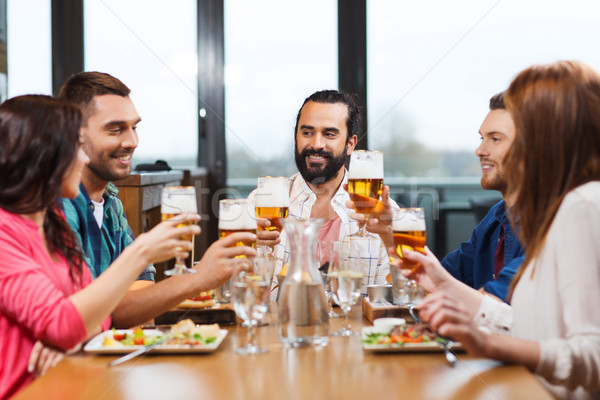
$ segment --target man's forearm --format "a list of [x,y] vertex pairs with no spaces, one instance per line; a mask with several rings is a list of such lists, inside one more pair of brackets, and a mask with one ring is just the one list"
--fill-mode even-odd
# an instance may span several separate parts
[[148,287],[135,290],[129,290],[112,313],[113,323],[116,328],[128,328],[142,324],[169,310],[184,300],[196,294],[192,285],[191,280],[184,276],[173,276]]

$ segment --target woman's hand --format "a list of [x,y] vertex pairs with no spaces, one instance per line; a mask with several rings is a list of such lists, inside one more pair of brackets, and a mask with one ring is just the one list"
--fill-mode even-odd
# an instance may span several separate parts
[[[459,282],[449,273],[448,273],[426,245],[425,249],[425,254],[415,251],[404,250],[403,255],[410,261],[419,263],[419,267],[412,273],[411,270],[402,268],[402,259],[399,259],[398,266],[405,277],[415,280],[418,285],[430,292],[435,292],[439,286],[448,285],[454,281]],[[391,248],[387,250],[391,255],[393,250],[394,257],[397,258],[394,248]]]
[[471,354],[485,357],[489,347],[488,341],[491,335],[480,330],[473,322],[473,314],[470,309],[469,304],[464,302],[462,298],[455,296],[455,293],[451,292],[438,291],[426,297],[422,303],[418,305],[419,311],[419,316],[424,320],[429,323],[430,327],[440,335],[444,337],[448,337],[461,343],[464,348]]
[[201,218],[197,215],[191,215],[185,217],[177,216],[169,220],[162,222],[149,231],[141,234],[135,240],[129,247],[133,246],[137,250],[140,257],[145,257],[144,265],[165,261],[177,257],[187,258],[193,247],[192,241],[182,239],[182,238],[200,234],[201,230],[197,224]]
[[50,369],[54,367],[60,361],[64,358],[64,352],[53,347],[48,346],[38,340],[33,346],[28,363],[28,372],[33,373],[37,376],[42,376]]

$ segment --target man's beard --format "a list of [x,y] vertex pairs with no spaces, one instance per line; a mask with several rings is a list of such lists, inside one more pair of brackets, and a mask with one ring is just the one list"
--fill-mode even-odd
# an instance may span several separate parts
[[118,150],[107,156],[106,155],[102,156],[96,152],[94,148],[84,148],[91,159],[87,166],[96,176],[103,180],[111,182],[117,180],[123,179],[129,175],[131,170],[131,165],[121,168],[112,168],[111,162],[113,157],[115,157],[132,154],[134,151],[128,151]]
[[[298,170],[306,182],[316,185],[327,182],[333,179],[345,164],[348,157],[344,151],[339,156],[334,156],[333,153],[322,149],[320,150],[316,150],[307,148],[302,151],[302,153],[298,153],[297,147],[295,150],[295,159]],[[316,167],[311,168],[307,165],[306,158],[311,155],[317,155],[329,159],[324,168]]]

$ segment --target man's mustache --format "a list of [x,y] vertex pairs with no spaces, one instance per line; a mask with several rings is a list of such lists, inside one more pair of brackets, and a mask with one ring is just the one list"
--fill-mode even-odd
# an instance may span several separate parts
[[304,157],[315,155],[328,158],[333,158],[333,153],[322,149],[318,150],[312,149],[304,149],[300,154]]

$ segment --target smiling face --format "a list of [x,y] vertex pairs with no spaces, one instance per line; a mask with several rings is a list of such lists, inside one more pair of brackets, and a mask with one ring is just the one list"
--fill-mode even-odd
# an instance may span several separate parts
[[497,190],[506,195],[507,182],[503,174],[503,162],[515,137],[515,127],[512,119],[508,111],[503,109],[497,109],[489,112],[482,124],[480,128],[481,142],[475,152],[480,159],[482,170],[481,186],[485,189],[490,190]]
[[106,182],[121,179],[129,175],[131,168],[131,157],[138,143],[137,125],[141,120],[130,98],[109,94],[95,97],[89,107],[87,122],[82,128],[83,140],[82,146],[90,159],[86,173],[91,173],[95,179]]
[[317,185],[330,181],[342,172],[346,161],[356,144],[357,136],[348,137],[346,121],[348,117],[348,107],[342,103],[321,103],[309,101],[302,108],[298,122],[298,126],[295,138],[296,142],[295,155],[296,163],[300,173],[307,182]]

